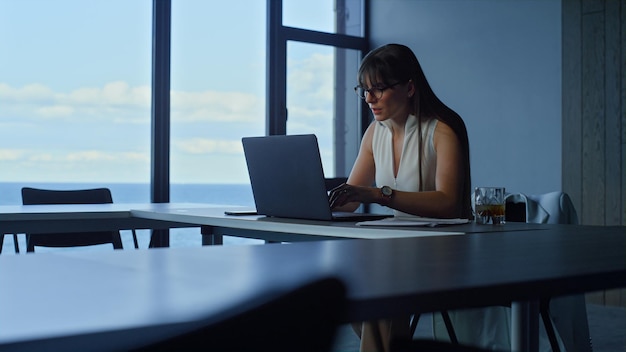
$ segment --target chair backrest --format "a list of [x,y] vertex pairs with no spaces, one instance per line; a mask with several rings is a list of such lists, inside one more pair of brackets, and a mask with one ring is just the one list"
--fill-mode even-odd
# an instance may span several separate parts
[[507,200],[505,210],[505,218],[506,222],[526,222],[526,202],[515,202]]
[[[113,202],[111,193],[108,188],[101,188],[77,190],[53,190],[24,187],[22,190],[22,201],[24,205],[57,204],[105,204]],[[119,231],[104,231],[102,232],[76,233],[30,234],[26,235],[27,252],[34,252],[34,246],[57,247],[70,247],[95,245],[111,243],[114,249],[123,249],[121,238]]]
[[102,188],[75,190],[51,190],[26,187],[21,189],[22,195],[22,201],[24,205],[51,204],[106,204],[113,203],[111,192],[108,188]]
[[519,222],[539,223],[560,224],[577,224],[578,220],[577,213],[573,204],[567,193],[556,191],[537,195],[527,195],[519,193],[515,194],[508,194],[506,197],[506,221]]

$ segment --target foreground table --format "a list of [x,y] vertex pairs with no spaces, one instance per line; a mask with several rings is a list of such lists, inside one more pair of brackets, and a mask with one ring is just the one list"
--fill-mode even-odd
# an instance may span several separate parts
[[345,322],[394,317],[420,312],[503,304],[513,301],[535,301],[543,298],[626,286],[626,233],[623,227],[564,226],[539,231],[475,233],[462,236],[429,236],[372,240],[341,240],[255,246],[225,246],[88,253],[76,252],[0,257],[0,349],[45,347],[57,350],[99,349],[103,350],[124,349],[153,340],[180,328],[180,322],[190,323],[209,316],[219,319],[244,302],[295,286],[307,280],[332,275],[345,282],[348,292],[348,305],[344,318]]

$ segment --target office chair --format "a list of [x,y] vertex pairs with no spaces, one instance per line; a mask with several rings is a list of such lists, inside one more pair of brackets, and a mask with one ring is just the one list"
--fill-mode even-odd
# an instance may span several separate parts
[[[19,247],[17,234],[11,234],[13,238],[15,254],[20,252]],[[3,234],[0,234],[0,254],[2,253],[4,241],[4,236],[8,234],[1,233]]]
[[[19,247],[17,234],[13,233],[15,234],[11,234],[13,238],[14,246],[15,253],[19,253]],[[0,254],[2,253],[4,241],[4,238],[7,233],[0,233]]]
[[137,348],[136,351],[175,351],[196,350],[219,351],[270,351],[274,352],[309,351],[330,351],[333,345],[340,319],[344,312],[346,300],[344,284],[333,278],[323,278],[312,282],[255,307],[218,322],[212,321],[206,325],[178,335]]
[[[108,188],[101,188],[78,190],[50,190],[25,187],[21,189],[23,205],[30,205],[53,204],[104,204],[113,203],[111,192]],[[98,231],[100,232],[39,234],[36,233],[26,234],[26,240],[27,252],[34,252],[35,246],[52,247],[71,247],[97,245],[111,243],[114,249],[122,249],[123,247],[119,231]],[[133,237],[135,248],[138,248],[137,240],[135,231],[133,229]]]
[[[458,311],[442,312],[443,327],[436,312],[434,316],[433,329],[436,339],[445,339],[444,330],[447,335],[456,337],[452,342],[481,346],[506,345],[505,341],[510,339],[509,326],[506,322],[510,315],[510,308],[505,306]],[[580,351],[591,352],[584,294],[540,300],[539,305],[540,314],[551,350],[558,351],[564,349],[568,351]],[[546,223],[559,224],[577,224],[578,220],[576,211],[568,195],[562,192],[551,192],[538,195],[510,194],[506,196],[506,222]],[[483,337],[474,337],[469,334],[471,327],[479,328],[484,333]],[[463,337],[458,334],[459,329],[463,330]]]

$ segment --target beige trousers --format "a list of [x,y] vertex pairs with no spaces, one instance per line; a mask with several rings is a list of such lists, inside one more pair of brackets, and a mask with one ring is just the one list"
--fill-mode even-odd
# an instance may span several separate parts
[[360,352],[390,352],[390,340],[397,338],[409,339],[410,329],[410,317],[405,318],[398,318],[387,320],[370,321],[359,323],[353,323],[352,326],[355,332],[360,338]]

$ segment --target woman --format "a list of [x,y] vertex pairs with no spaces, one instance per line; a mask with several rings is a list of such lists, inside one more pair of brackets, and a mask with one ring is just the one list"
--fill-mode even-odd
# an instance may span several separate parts
[[[388,44],[372,51],[363,59],[358,74],[357,94],[366,101],[375,119],[368,127],[363,137],[358,155],[347,182],[332,190],[330,196],[330,203],[333,210],[354,211],[361,203],[377,203],[393,209],[395,215],[413,215],[437,218],[471,218],[469,144],[465,125],[460,116],[440,101],[430,87],[415,55],[408,47],[397,44]],[[361,338],[361,350],[377,350],[381,347],[388,349],[390,336],[407,336],[409,327],[408,318],[389,321],[381,321],[376,324],[365,323],[354,328]],[[382,347],[376,340],[375,336],[382,336]]]
[[362,203],[378,203],[396,210],[397,215],[403,213],[427,217],[444,218],[471,218],[469,146],[465,125],[460,116],[441,102],[432,91],[416,57],[408,47],[397,44],[389,44],[372,51],[364,58],[358,73],[359,84],[354,90],[367,102],[375,118],[365,132],[357,158],[347,182],[333,190],[330,198],[331,206],[336,209],[353,211]]

